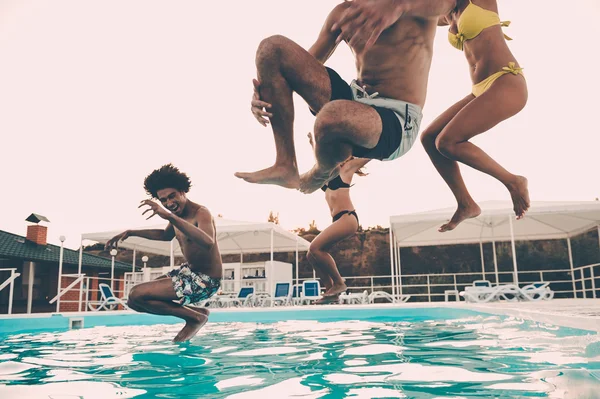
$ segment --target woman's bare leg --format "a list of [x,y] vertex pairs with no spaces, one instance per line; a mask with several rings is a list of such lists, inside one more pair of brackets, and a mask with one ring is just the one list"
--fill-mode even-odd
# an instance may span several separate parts
[[440,153],[449,159],[461,162],[495,178],[506,186],[511,196],[515,213],[518,219],[523,217],[530,204],[526,177],[511,174],[480,148],[468,141],[473,137],[489,130],[501,122],[515,115],[525,106],[527,99],[527,87],[523,77],[508,74],[501,77],[483,94],[470,102],[456,114],[437,137],[436,146]]
[[449,222],[441,226],[439,230],[441,232],[452,230],[465,219],[476,217],[481,213],[481,209],[469,193],[461,174],[459,166],[457,162],[441,154],[437,148],[436,144],[436,140],[438,136],[446,126],[457,114],[463,108],[475,98],[472,93],[452,106],[432,122],[421,134],[421,141],[434,166],[451,190],[457,201],[457,210]]
[[334,245],[342,240],[355,234],[358,228],[358,222],[354,216],[346,214],[323,231],[312,241],[309,251],[309,255],[311,262],[323,270],[333,281],[333,286],[325,292],[324,296],[333,296],[338,295],[347,289],[344,279],[341,276],[334,259],[327,251]]

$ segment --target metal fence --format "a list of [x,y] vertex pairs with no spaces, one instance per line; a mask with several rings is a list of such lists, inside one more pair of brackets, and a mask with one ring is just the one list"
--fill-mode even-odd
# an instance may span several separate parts
[[[513,283],[514,271],[482,272],[402,275],[400,279],[401,285],[396,287],[400,294],[411,296],[411,301],[426,301],[430,302],[446,300],[447,291],[460,292],[477,280],[487,280],[494,284]],[[531,271],[518,271],[518,280],[520,286],[541,282],[549,282],[556,298],[599,298],[598,290],[600,289],[596,280],[600,278],[600,262],[568,269],[547,269]],[[96,277],[74,274],[66,276],[74,279],[65,287],[61,286],[60,291],[49,303],[57,302],[57,312],[60,308],[60,304],[76,303],[78,311],[87,311],[102,302],[102,298],[98,285],[103,282],[110,286],[112,280],[107,277]],[[392,281],[398,276],[381,275],[379,276],[351,276],[345,277],[349,290],[355,292],[366,291],[370,292],[379,291],[392,292]],[[133,285],[141,282],[141,274],[126,273],[125,279],[113,279],[112,290],[116,298],[126,298]],[[0,269],[0,271],[10,271],[11,275],[0,284],[0,291],[6,287],[10,286],[8,313],[12,313],[14,280],[20,275],[14,269]],[[301,278],[293,281],[300,283],[314,278]],[[64,296],[75,291],[75,295]]]

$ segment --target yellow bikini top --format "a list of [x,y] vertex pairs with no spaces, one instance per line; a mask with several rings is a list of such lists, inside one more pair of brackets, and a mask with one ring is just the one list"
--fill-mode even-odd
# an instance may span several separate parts
[[[464,42],[473,39],[479,35],[483,30],[492,26],[499,25],[503,27],[507,27],[510,25],[510,21],[500,21],[499,15],[495,12],[484,9],[474,4],[469,0],[469,4],[465,9],[457,22],[457,27],[458,33],[455,34],[451,32],[448,33],[448,39],[452,46],[462,51]],[[508,40],[513,40],[505,35],[503,36]]]

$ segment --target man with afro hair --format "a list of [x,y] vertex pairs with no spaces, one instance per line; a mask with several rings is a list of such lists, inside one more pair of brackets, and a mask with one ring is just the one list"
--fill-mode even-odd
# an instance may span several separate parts
[[177,238],[186,262],[179,267],[153,281],[139,284],[133,287],[128,297],[128,306],[135,311],[161,315],[171,315],[185,320],[186,324],[173,340],[177,342],[187,341],[193,337],[208,320],[209,312],[206,308],[187,306],[207,299],[216,294],[220,287],[222,276],[222,261],[216,237],[215,223],[209,210],[205,207],[191,201],[186,196],[192,183],[187,175],[171,164],[167,164],[154,171],[145,178],[144,187],[152,199],[143,200],[138,208],[147,207],[142,214],[150,213],[147,219],[157,215],[169,223],[164,229],[128,230],[114,237],[106,243],[106,248],[118,247],[118,243],[130,237],[136,236],[152,240],[168,241]]

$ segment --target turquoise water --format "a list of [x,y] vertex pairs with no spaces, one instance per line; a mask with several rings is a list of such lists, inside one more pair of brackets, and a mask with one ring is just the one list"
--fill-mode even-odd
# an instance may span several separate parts
[[[175,344],[170,341],[182,324],[164,324],[137,326],[100,326],[78,330],[4,334],[0,346],[0,398],[228,398],[235,399],[258,398],[325,398],[507,398],[530,397],[557,398],[600,398],[600,338],[585,331],[542,325],[511,318],[470,314],[461,318],[442,320],[439,314],[427,315],[430,310],[420,309],[418,315],[373,316],[373,310],[352,310],[350,320],[299,320],[264,322],[220,322],[218,315],[189,343]],[[251,320],[252,312],[246,312],[243,317]]]

